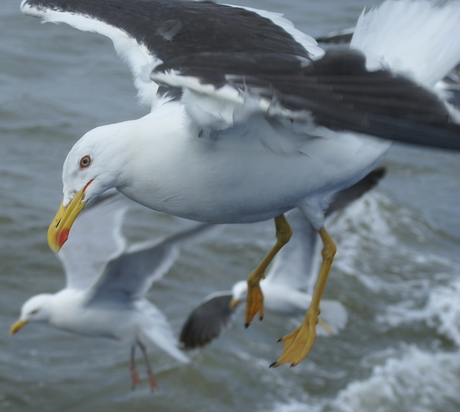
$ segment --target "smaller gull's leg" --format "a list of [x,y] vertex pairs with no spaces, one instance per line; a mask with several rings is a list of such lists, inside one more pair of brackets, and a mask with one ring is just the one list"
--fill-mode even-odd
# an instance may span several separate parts
[[283,214],[274,218],[276,231],[276,243],[265,256],[252,273],[247,278],[248,287],[246,300],[245,321],[245,327],[248,327],[254,316],[259,312],[259,316],[262,321],[264,313],[263,302],[263,295],[259,283],[265,276],[265,271],[273,259],[280,250],[289,240],[292,234],[292,229]]
[[281,354],[278,360],[270,365],[270,367],[276,367],[284,363],[290,363],[291,367],[295,366],[306,356],[314,342],[316,335],[316,325],[318,322],[318,318],[320,311],[319,307],[321,298],[330,268],[332,264],[336,251],[336,246],[323,226],[319,231],[324,246],[322,250],[322,261],[317,281],[309,308],[306,313],[302,324],[292,332],[279,340],[284,346]]
[[138,340],[137,343],[141,349],[143,355],[147,373],[149,381],[150,387],[152,391],[158,387],[158,386],[155,375],[153,373],[150,364],[147,352],[145,346],[142,342]]
[[135,349],[136,345],[135,344],[131,346],[130,366],[131,384],[131,389],[134,390],[137,384],[140,380],[136,369],[135,358]]

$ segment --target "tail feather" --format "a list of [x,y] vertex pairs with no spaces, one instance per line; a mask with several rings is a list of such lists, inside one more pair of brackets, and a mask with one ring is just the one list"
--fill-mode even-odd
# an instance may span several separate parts
[[141,335],[147,340],[153,343],[179,361],[186,363],[190,362],[188,358],[178,347],[178,342],[173,332],[171,327],[164,314],[152,304],[145,300],[142,305],[143,320],[141,324]]
[[[348,320],[348,313],[346,309],[339,301],[323,299],[320,305],[321,310],[320,319],[322,322],[318,323],[320,327],[317,328],[317,333],[321,335],[325,334],[330,335],[330,334],[334,335],[344,328]],[[324,323],[325,327],[321,325]]]

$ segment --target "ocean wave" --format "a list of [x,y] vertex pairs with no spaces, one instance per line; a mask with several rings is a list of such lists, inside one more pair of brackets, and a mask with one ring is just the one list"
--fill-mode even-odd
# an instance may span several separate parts
[[294,400],[286,404],[278,403],[271,412],[414,412],[431,412],[435,410],[441,410],[445,412],[452,412],[460,410],[460,400],[458,394],[458,389],[460,382],[460,353],[435,353],[422,350],[414,345],[402,346],[400,351],[395,350],[393,355],[387,358],[383,364],[374,366],[370,375],[367,379],[349,383],[346,388],[339,392],[335,399],[316,402],[312,396],[307,403]]

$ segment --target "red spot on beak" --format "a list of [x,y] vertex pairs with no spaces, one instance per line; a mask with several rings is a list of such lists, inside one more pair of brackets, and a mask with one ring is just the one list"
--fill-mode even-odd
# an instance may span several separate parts
[[57,244],[60,248],[65,243],[68,238],[68,237],[70,230],[71,229],[65,228],[64,228],[58,232],[56,236]]

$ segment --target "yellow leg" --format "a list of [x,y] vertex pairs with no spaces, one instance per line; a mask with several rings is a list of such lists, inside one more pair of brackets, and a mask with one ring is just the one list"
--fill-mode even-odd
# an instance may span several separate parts
[[296,365],[306,356],[314,342],[316,335],[316,325],[318,322],[318,318],[320,311],[319,306],[321,298],[330,268],[332,264],[336,251],[336,246],[323,226],[319,231],[320,236],[324,246],[322,250],[322,261],[317,281],[310,306],[306,313],[302,324],[295,330],[279,340],[284,346],[281,354],[278,360],[270,365],[270,367],[276,367],[284,363],[290,363],[292,367]]
[[259,317],[262,321],[264,315],[263,304],[263,295],[259,283],[265,276],[265,271],[273,259],[279,251],[289,240],[292,234],[292,229],[283,214],[274,218],[276,231],[276,243],[265,256],[252,273],[247,277],[248,288],[246,300],[245,321],[245,327],[248,327],[254,316],[259,312]]

